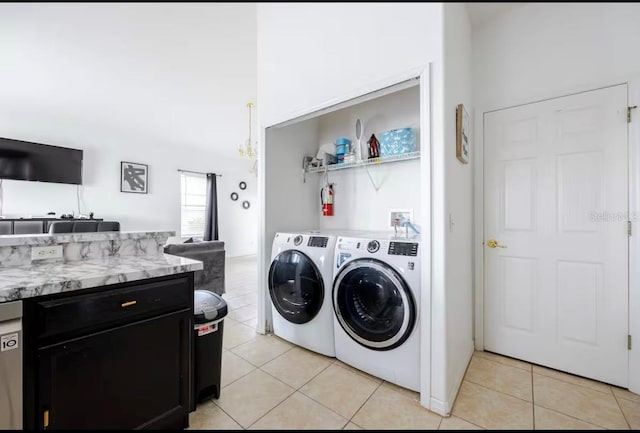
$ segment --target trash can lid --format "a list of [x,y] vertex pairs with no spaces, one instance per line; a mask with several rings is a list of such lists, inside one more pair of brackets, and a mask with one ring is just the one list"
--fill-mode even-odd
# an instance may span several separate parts
[[226,301],[219,295],[207,290],[194,290],[194,323],[204,323],[216,320],[220,320],[226,316],[228,312]]

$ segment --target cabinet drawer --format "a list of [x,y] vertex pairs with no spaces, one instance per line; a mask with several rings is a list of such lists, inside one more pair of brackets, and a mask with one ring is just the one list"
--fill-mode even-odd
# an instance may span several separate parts
[[110,289],[86,295],[77,295],[61,299],[40,302],[36,304],[37,326],[36,335],[41,338],[80,330],[84,333],[101,328],[135,320],[166,312],[179,310],[193,305],[193,300],[190,289],[190,281],[188,277],[179,278]]
[[146,428],[170,428],[171,423],[189,415],[189,379],[192,333],[190,308],[111,328],[70,340],[65,340],[37,351],[39,378],[37,412],[39,416],[34,420],[36,429],[45,429],[43,413],[48,412],[48,430],[96,430],[111,429],[118,430]]

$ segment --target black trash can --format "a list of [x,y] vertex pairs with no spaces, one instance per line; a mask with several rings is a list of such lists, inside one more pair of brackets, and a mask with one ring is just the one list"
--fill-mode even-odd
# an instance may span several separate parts
[[206,290],[194,290],[194,398],[191,410],[195,410],[196,404],[210,397],[219,398],[220,394],[221,372],[221,359],[223,348],[223,320],[228,312],[227,304],[221,296]]

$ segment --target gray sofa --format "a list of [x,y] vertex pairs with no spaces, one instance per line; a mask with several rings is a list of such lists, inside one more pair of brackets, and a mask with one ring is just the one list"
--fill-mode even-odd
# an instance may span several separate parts
[[82,221],[55,221],[50,224],[49,229],[49,234],[66,233],[78,233],[95,232],[116,231],[120,231],[120,223],[116,221],[102,221],[84,220]]
[[217,294],[222,295],[225,291],[225,256],[224,241],[203,241],[199,242],[174,244],[165,245],[164,253],[178,256],[203,261],[203,270],[195,272],[194,290],[208,290]]

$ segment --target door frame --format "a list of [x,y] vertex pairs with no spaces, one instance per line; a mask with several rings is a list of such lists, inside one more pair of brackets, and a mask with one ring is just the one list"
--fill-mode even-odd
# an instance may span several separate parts
[[[444,275],[444,263],[441,259],[436,263],[432,263],[432,257],[442,257],[444,254],[434,254],[433,239],[444,232],[444,220],[431,212],[433,208],[443,209],[445,197],[443,188],[435,188],[434,184],[441,185],[443,181],[444,157],[443,140],[437,140],[438,129],[432,127],[433,120],[432,109],[439,94],[433,89],[434,63],[428,62],[398,74],[367,84],[356,90],[313,106],[291,113],[269,122],[262,121],[260,106],[258,110],[258,125],[260,137],[258,153],[264,157],[258,158],[258,206],[260,210],[257,262],[257,333],[264,334],[272,331],[272,315],[269,296],[265,289],[265,279],[271,260],[270,254],[272,240],[265,237],[267,231],[266,216],[266,179],[264,174],[266,170],[266,133],[267,129],[289,121],[295,121],[367,95],[376,93],[381,96],[386,89],[415,78],[419,79],[420,111],[420,149],[422,149],[420,160],[420,184],[422,188],[420,203],[424,222],[421,237],[421,244],[431,246],[423,249],[421,261],[422,272],[421,279],[421,287],[428,289],[429,296],[421,296],[419,306],[421,318],[418,325],[420,329],[420,405],[443,415],[447,412],[438,401],[432,398],[431,376],[444,374],[444,371],[434,371],[432,357],[432,340],[442,344],[445,340],[444,330],[432,336],[432,329],[444,329],[438,326],[432,326],[431,314],[433,293],[437,293],[437,301],[441,299],[444,292],[442,275]],[[442,246],[434,251],[442,251]]]
[[[640,266],[630,266],[640,260],[640,172],[640,102],[640,76],[625,81],[566,93],[537,100],[495,108],[484,107],[478,111],[483,116],[476,116],[475,122],[476,140],[474,164],[474,274],[474,342],[476,350],[484,351],[484,183],[484,127],[485,115],[492,112],[574,95],[619,85],[627,85],[628,106],[639,105],[632,115],[632,122],[628,125],[629,213],[634,223],[632,235],[629,239],[629,333],[635,340],[629,353],[629,379],[628,388],[635,393],[640,393],[640,270]],[[634,305],[638,307],[635,311],[631,309]]]

